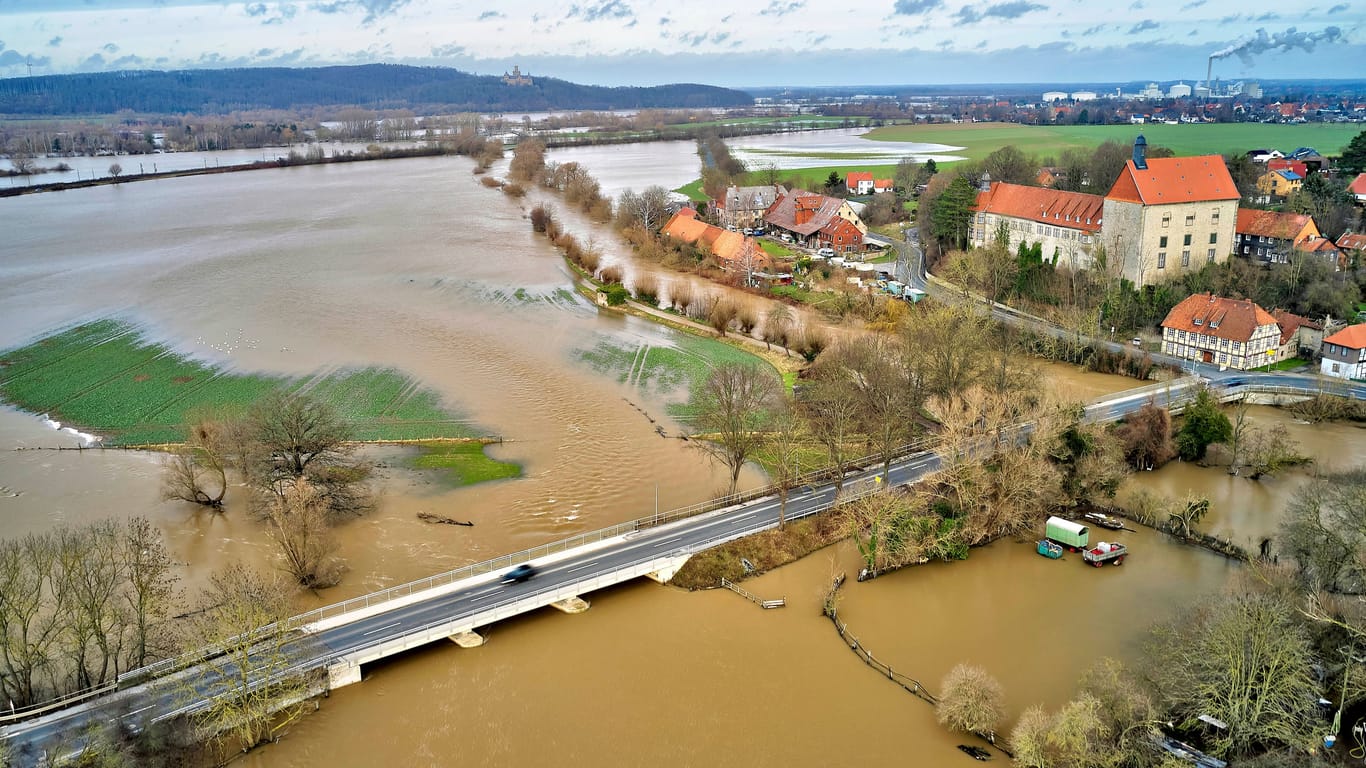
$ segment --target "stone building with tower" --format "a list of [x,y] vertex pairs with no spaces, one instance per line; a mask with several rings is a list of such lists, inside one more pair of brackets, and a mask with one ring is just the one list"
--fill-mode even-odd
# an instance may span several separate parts
[[515,87],[520,87],[531,86],[533,82],[532,78],[528,75],[521,73],[518,65],[515,65],[511,73],[505,72],[502,78],[502,82],[507,85]]
[[1220,155],[1146,159],[1146,140],[1140,135],[1135,142],[1132,156],[1104,199],[1102,216],[1104,223],[1101,236],[1110,266],[1137,286],[1160,282],[1186,271],[1201,269],[1205,264],[1226,261],[1235,248],[1235,230],[1240,195]]

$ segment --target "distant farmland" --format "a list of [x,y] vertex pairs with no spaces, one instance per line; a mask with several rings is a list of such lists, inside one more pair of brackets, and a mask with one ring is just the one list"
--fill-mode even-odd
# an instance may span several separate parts
[[102,436],[110,445],[139,445],[182,441],[187,423],[198,413],[222,414],[243,411],[262,396],[274,391],[305,392],[329,404],[354,425],[356,440],[398,440],[471,437],[476,434],[463,419],[444,408],[438,394],[393,369],[368,368],[329,372],[310,377],[292,378],[226,371],[177,355],[165,347],[141,338],[132,327],[115,320],[101,320],[46,338],[24,348],[0,353],[0,398],[16,406]]
[[1325,155],[1338,155],[1351,139],[1366,128],[1358,124],[1308,124],[1292,125],[1251,123],[1174,125],[1160,124],[1087,126],[1032,126],[1009,123],[966,123],[962,124],[901,125],[875,129],[864,136],[874,140],[935,143],[966,147],[959,153],[971,159],[980,159],[1001,146],[1013,145],[1027,154],[1056,157],[1069,147],[1090,148],[1109,140],[1130,145],[1138,134],[1143,134],[1150,146],[1168,147],[1178,155],[1217,154],[1261,148],[1276,148],[1287,153],[1301,146],[1313,147]]

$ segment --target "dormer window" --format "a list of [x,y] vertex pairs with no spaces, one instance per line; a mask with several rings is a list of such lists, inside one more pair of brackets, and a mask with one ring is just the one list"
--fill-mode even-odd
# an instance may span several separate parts
[[1211,330],[1212,329],[1216,329],[1220,326],[1218,321],[1213,321],[1210,325]]
[[1192,323],[1197,326],[1202,326],[1203,324],[1203,319],[1199,318],[1195,318]]

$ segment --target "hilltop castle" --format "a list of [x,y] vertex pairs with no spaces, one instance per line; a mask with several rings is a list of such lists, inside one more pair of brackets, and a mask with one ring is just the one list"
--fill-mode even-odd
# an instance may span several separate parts
[[520,72],[519,66],[515,65],[511,73],[505,72],[502,78],[503,83],[507,85],[517,87],[533,85],[533,80],[529,75],[525,75]]

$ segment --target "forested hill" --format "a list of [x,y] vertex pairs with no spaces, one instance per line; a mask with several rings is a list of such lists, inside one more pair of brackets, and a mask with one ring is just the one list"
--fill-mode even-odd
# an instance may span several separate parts
[[696,84],[676,84],[648,87],[607,87],[582,85],[552,78],[535,77],[532,86],[509,86],[496,76],[478,76],[448,68],[375,64],[316,68],[250,68],[217,70],[129,71],[0,79],[0,115],[74,115],[107,114],[126,109],[141,113],[220,114],[237,110],[298,109],[320,106],[358,106],[374,109],[405,108],[417,111],[535,111],[559,109],[701,108],[750,105],[753,99],[741,91]]

